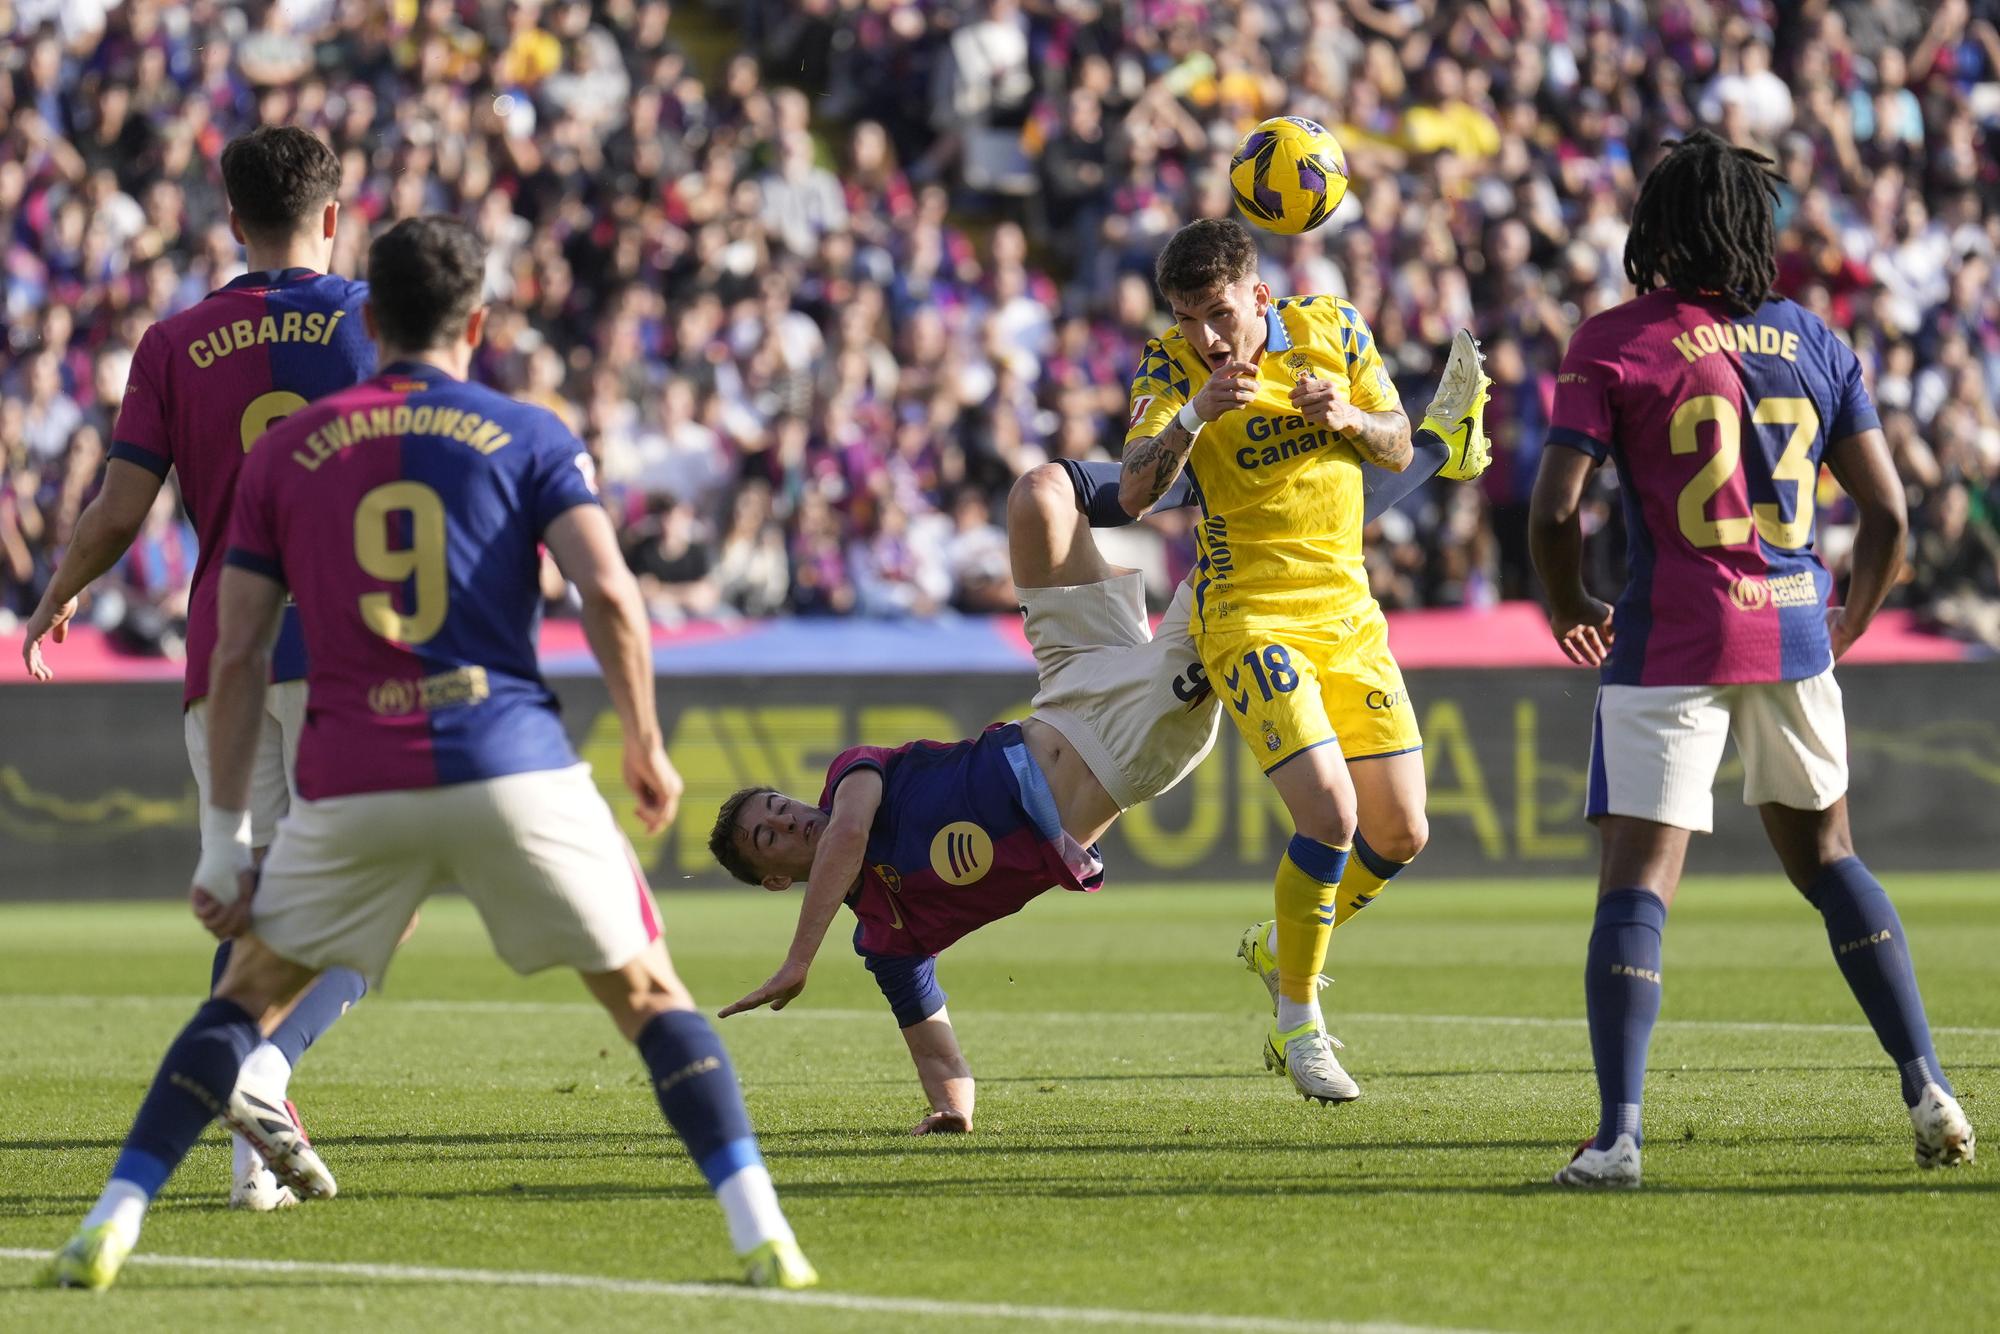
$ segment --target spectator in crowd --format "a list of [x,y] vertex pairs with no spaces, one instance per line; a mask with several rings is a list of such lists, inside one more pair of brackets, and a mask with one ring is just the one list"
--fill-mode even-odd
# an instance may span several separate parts
[[[1046,458],[1114,455],[1141,346],[1167,322],[1149,282],[1152,257],[1177,224],[1231,208],[1226,169],[1234,143],[1261,115],[1305,114],[1337,130],[1354,182],[1332,224],[1303,238],[1264,237],[1273,283],[1348,296],[1371,322],[1405,398],[1422,401],[1452,328],[1469,323],[1492,355],[1495,468],[1478,488],[1436,482],[1371,531],[1370,578],[1390,605],[1470,605],[1533,594],[1519,531],[1523,491],[1546,435],[1550,379],[1575,324],[1625,295],[1621,249],[1637,182],[1665,139],[1707,122],[1773,154],[1782,177],[1780,290],[1826,316],[1859,353],[1918,514],[1904,599],[1932,623],[1979,639],[1995,590],[1983,563],[2000,519],[2000,0],[1617,0],[1215,0],[1208,4],[1086,0],[505,0],[161,5],[154,0],[16,1],[0,113],[0,614],[32,606],[96,472],[140,334],[241,271],[216,173],[220,144],[262,120],[289,120],[327,137],[343,163],[346,218],[335,263],[353,272],[372,229],[423,209],[461,215],[487,239],[493,314],[475,373],[564,415],[582,434],[659,616],[915,614],[1008,607],[993,523],[1012,479]],[[1585,506],[1592,571],[1618,579],[1625,535],[1608,472]],[[1128,531],[1171,576],[1187,568],[1186,515]],[[1841,574],[1841,510],[1828,482],[1824,548]],[[143,578],[172,577],[168,524]],[[117,598],[85,616],[121,624]]]

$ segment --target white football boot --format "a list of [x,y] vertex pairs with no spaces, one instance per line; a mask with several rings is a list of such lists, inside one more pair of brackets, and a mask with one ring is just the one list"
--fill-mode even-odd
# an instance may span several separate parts
[[1956,1099],[1934,1083],[1924,1086],[1918,1103],[1908,1109],[1914,1132],[1916,1166],[1925,1169],[1972,1164],[1975,1158],[1975,1133]]
[[1360,1087],[1344,1070],[1333,1052],[1343,1046],[1317,1023],[1308,1023],[1286,1033],[1279,1033],[1274,1025],[1267,1037],[1264,1054],[1267,1069],[1288,1075],[1295,1089],[1305,1098],[1323,1103],[1345,1103],[1361,1097]]
[[1637,1188],[1641,1183],[1641,1152],[1633,1136],[1620,1134],[1609,1149],[1600,1150],[1594,1147],[1594,1140],[1587,1140],[1579,1147],[1568,1164],[1553,1176],[1556,1185],[1573,1187],[1623,1189]]
[[253,1212],[270,1212],[295,1206],[299,1202],[296,1193],[279,1181],[259,1157],[250,1168],[236,1176],[229,1195],[228,1204],[231,1209]]
[[291,1101],[280,1099],[276,1104],[239,1085],[232,1093],[222,1117],[228,1128],[247,1139],[265,1161],[274,1177],[298,1198],[331,1198],[338,1193],[335,1179],[308,1140]]

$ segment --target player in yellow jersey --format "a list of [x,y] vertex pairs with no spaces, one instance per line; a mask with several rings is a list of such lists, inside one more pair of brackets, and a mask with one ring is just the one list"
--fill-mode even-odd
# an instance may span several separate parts
[[[1241,953],[1274,987],[1277,1018],[1264,1050],[1267,1066],[1284,1068],[1302,1095],[1325,1102],[1351,1101],[1360,1089],[1340,1066],[1319,1010],[1317,989],[1331,931],[1367,903],[1422,850],[1428,835],[1420,731],[1363,564],[1363,464],[1400,472],[1412,460],[1412,430],[1366,322],[1350,303],[1328,295],[1276,299],[1257,275],[1257,251],[1247,231],[1233,220],[1203,220],[1180,229],[1157,258],[1156,277],[1178,323],[1149,344],[1134,383],[1119,497],[1129,513],[1144,513],[1186,468],[1202,510],[1193,583],[1195,645],[1223,706],[1287,805],[1296,831],[1276,872],[1276,925],[1246,936]],[[1470,334],[1461,334],[1424,427],[1444,440],[1446,477],[1475,477],[1487,461],[1480,415],[1487,387]]]

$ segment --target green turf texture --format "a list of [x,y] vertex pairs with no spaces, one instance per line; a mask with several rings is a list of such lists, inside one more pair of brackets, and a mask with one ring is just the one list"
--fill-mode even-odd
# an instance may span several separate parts
[[[939,970],[980,1089],[971,1138],[908,1139],[922,1102],[894,1027],[838,926],[794,1009],[721,1023],[792,1221],[832,1291],[964,1301],[1521,1331],[1980,1328],[2000,1304],[2000,1177],[1991,1163],[1952,1173],[1918,1173],[1894,1076],[1834,968],[1818,918],[1774,877],[1690,881],[1665,935],[1666,1003],[1648,1082],[1646,1186],[1636,1194],[1577,1196],[1543,1184],[1596,1119],[1579,978],[1591,893],[1583,883],[1428,883],[1413,875],[1335,937],[1328,1011],[1365,1098],[1342,1109],[1306,1104],[1260,1066],[1265,992],[1232,956],[1240,931],[1269,910],[1264,886],[1052,894],[952,949]],[[227,1143],[212,1132],[149,1217],[141,1252],[417,1265],[707,1282],[736,1275],[717,1210],[661,1121],[636,1058],[566,975],[516,980],[491,958],[473,913],[449,899],[432,905],[389,981],[308,1056],[293,1086],[342,1196],[264,1218],[226,1212]],[[94,1199],[157,1059],[207,976],[207,940],[177,905],[0,907],[0,1247],[55,1248]],[[1059,1329],[1056,1320],[932,1319],[672,1297],[130,1267],[108,1295],[32,1291],[33,1264],[0,1260],[0,1329],[743,1329]],[[1974,1121],[2000,1125],[2000,900],[1989,876],[1892,876],[1945,1062]],[[669,939],[684,974],[710,1012],[768,975],[789,938],[795,902],[749,891],[666,899]],[[563,1002],[562,1008],[472,1009],[460,1001]],[[1527,1017],[1560,1023],[1467,1023],[1435,1016]],[[1838,1031],[1731,1025],[1839,1025]]]

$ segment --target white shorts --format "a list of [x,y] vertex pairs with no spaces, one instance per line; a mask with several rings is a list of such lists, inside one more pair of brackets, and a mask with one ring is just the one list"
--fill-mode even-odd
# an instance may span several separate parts
[[1629,816],[1705,833],[1713,829],[1712,791],[1727,737],[1733,736],[1745,770],[1744,801],[1747,805],[1777,804],[1801,810],[1824,810],[1844,796],[1848,785],[1847,750],[1841,694],[1831,671],[1800,681],[1713,686],[1603,686],[1599,689],[1593,733],[1587,814]]
[[[254,759],[249,805],[253,847],[266,848],[273,840],[277,825],[289,809],[295,792],[293,784],[298,746],[306,715],[307,687],[305,680],[271,683],[265,696],[265,714]],[[208,755],[208,700],[196,700],[184,713],[184,740],[202,804],[207,805],[210,791],[210,771]]]
[[1050,724],[1067,739],[1121,810],[1154,798],[1175,786],[1200,762],[1214,743],[1220,712],[1188,630],[1193,594],[1184,582],[1156,634],[1149,631],[1142,575],[1130,573],[1087,585],[1016,590],[1026,613],[1025,630],[1037,663],[1039,686],[1031,716]]
[[570,767],[427,789],[391,791],[300,802],[283,825],[263,867],[253,906],[252,930],[280,956],[318,968],[348,966],[378,985],[410,919],[429,894],[455,884],[473,902],[501,959],[522,974],[561,965],[587,972],[613,971],[640,955],[661,933],[650,890],[585,763]]

